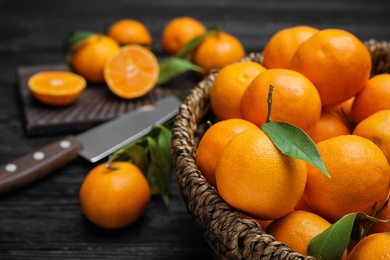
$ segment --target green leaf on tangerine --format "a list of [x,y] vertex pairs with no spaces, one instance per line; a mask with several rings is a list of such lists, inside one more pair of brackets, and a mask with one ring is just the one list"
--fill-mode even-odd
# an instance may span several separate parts
[[271,121],[261,125],[261,127],[265,133],[269,136],[276,146],[283,154],[291,156],[305,161],[311,164],[316,167],[323,172],[326,176],[331,177],[324,164],[317,148],[317,147],[310,137],[301,129],[291,124],[284,122],[277,122]]
[[190,70],[202,73],[204,70],[200,67],[185,59],[180,58],[176,57],[172,57],[160,63],[160,69],[159,78],[158,76],[157,84],[162,84],[167,82],[173,78],[185,72]]
[[354,224],[356,217],[359,213],[351,213],[346,215],[333,224],[323,232],[312,238],[308,245],[308,254],[318,259],[329,260],[337,259],[341,259],[342,256],[349,243]]

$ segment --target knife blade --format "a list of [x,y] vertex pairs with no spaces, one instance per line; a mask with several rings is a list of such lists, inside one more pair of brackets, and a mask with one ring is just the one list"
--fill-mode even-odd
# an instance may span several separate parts
[[174,117],[178,112],[178,108],[181,102],[176,96],[168,96],[157,101],[154,106],[144,106],[111,120],[101,124],[77,135],[70,135],[29,153],[4,165],[0,166],[0,195],[23,186],[39,179],[75,159],[79,155],[93,164],[117,150],[134,141],[140,137],[148,133],[155,125],[164,124]]

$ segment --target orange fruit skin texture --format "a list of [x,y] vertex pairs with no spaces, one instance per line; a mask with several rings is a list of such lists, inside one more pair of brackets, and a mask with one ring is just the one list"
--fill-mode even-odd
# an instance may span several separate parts
[[173,19],[167,24],[165,26],[162,33],[162,44],[164,49],[168,54],[173,55],[179,51],[192,40],[196,37],[201,35],[205,33],[207,29],[202,23],[194,18],[185,16],[183,17],[178,17]]
[[378,234],[373,234],[366,237],[358,243],[357,243],[348,256],[348,260],[385,260],[390,259],[390,233],[376,233]]
[[268,110],[268,96],[270,85],[274,86],[272,97],[272,109],[271,118],[275,121],[282,121],[287,122],[301,128],[302,130],[306,131],[319,120],[321,113],[321,101],[317,90],[313,84],[304,76],[298,72],[286,69],[268,69],[254,78],[243,94],[241,101],[241,108],[242,118],[258,125],[260,125],[266,122]]
[[353,97],[336,105],[331,106],[323,107],[323,110],[332,114],[339,117],[351,130],[353,129],[353,125],[351,124],[352,118],[352,116],[351,111],[353,102],[355,98],[356,97]]
[[116,53],[120,48],[119,44],[114,40],[107,36],[98,34],[100,35],[94,35],[85,40],[78,45],[74,51],[71,64],[73,69],[79,74],[86,78],[88,82],[99,83],[104,83],[104,68],[105,64],[109,57]]
[[337,116],[332,114],[325,111],[322,111],[320,118],[317,123],[312,126],[309,131],[309,135],[314,142],[317,143],[324,140],[329,139],[336,136],[342,135],[346,135],[351,134],[351,131],[347,125]]
[[222,151],[217,161],[216,172],[216,178],[217,188],[222,198],[230,205],[241,212],[256,219],[265,220],[270,220],[279,218],[292,211],[303,194],[306,182],[306,166],[305,162],[282,154],[267,135],[260,129],[249,129],[232,138]]
[[215,174],[216,168],[216,164],[221,152],[226,145],[233,137],[242,132],[248,129],[257,129],[257,126],[245,120],[239,119],[226,119],[218,122],[214,124],[209,128],[207,130],[200,140],[197,150],[196,157],[196,164],[198,168],[207,181],[211,186],[216,187],[216,179]]
[[239,39],[232,35],[222,31],[218,31],[205,37],[195,50],[192,59],[193,63],[203,68],[208,72],[214,69],[220,69],[229,64],[237,61],[245,57],[246,54],[243,46]]
[[296,51],[291,61],[290,68],[301,73],[311,80],[318,90],[322,101],[323,106],[336,105],[354,96],[363,89],[370,76],[372,65],[370,53],[364,44],[354,35],[344,30],[338,29],[326,29],[318,32],[301,44]]
[[[311,239],[325,230],[332,225],[331,223],[320,216],[311,212],[300,210],[295,210],[282,217],[271,222],[266,229],[266,232],[274,237],[277,241],[281,241],[285,243],[293,250],[304,255],[308,255],[308,245]],[[341,259],[347,259],[347,255],[346,251]]]
[[266,45],[263,52],[263,64],[267,69],[276,68],[284,68],[288,69],[290,66],[291,60],[296,50],[301,43],[312,36],[312,35],[320,30],[309,26],[303,25],[298,25],[300,26],[289,27],[281,30],[274,34],[270,39]]
[[317,146],[324,163],[332,178],[326,176],[316,168],[310,164],[307,165],[307,183],[304,195],[306,202],[313,210],[313,212],[323,217],[332,223],[336,221],[346,214],[354,212],[364,212],[371,215],[375,204],[377,209],[381,208],[387,198],[389,192],[390,176],[390,167],[388,162],[382,151],[372,142],[362,137],[354,135],[345,135],[331,138],[318,143]]
[[242,95],[255,76],[266,70],[260,63],[250,62],[243,62],[233,63],[226,66],[219,71],[217,76],[214,81],[209,93],[210,102],[213,113],[221,120],[232,118],[242,118],[240,104]]
[[155,55],[148,49],[140,45],[133,44],[124,46],[116,53],[107,60],[104,70],[104,78],[110,90],[118,96],[124,99],[134,99],[143,96],[149,92],[155,87],[159,74],[159,64]]
[[355,123],[359,123],[360,122],[372,114],[376,112],[381,110],[390,109],[390,74],[379,74],[369,79],[366,85],[362,91],[356,95],[355,99],[352,105],[352,118]]
[[139,44],[146,47],[150,47],[152,43],[152,37],[149,31],[145,25],[141,22],[133,19],[122,19],[112,24],[108,30],[107,35],[116,41],[121,45],[130,44]]
[[384,153],[389,163],[390,163],[390,109],[388,110],[383,110],[376,112],[365,119],[358,124],[353,131],[353,134],[356,135],[361,136],[370,140],[376,144]]
[[76,101],[76,100],[84,90],[86,87],[86,80],[81,76],[77,74],[71,72],[55,71],[46,71],[42,72],[39,72],[30,77],[28,81],[28,87],[35,97],[39,101],[46,104],[56,106],[63,106],[68,105]]
[[81,206],[84,213],[91,222],[101,227],[109,229],[121,228],[131,224],[140,218],[146,209],[150,199],[151,193],[149,185],[143,173],[133,164],[126,162],[114,162],[109,165],[118,168],[115,170],[107,169],[104,163],[93,168],[88,174],[82,184],[79,195]]

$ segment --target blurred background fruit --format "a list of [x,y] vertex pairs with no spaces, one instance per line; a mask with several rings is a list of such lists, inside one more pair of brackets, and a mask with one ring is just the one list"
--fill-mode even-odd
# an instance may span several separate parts
[[131,19],[123,19],[114,23],[110,26],[108,30],[107,35],[116,41],[121,45],[132,44],[138,44],[151,49],[152,41],[152,37],[147,27],[141,22],[137,20]]
[[163,48],[167,54],[172,55],[176,54],[180,50],[189,42],[196,37],[201,35],[207,31],[206,27],[199,21],[192,17],[184,16],[182,17],[177,17],[171,20],[167,23],[163,29],[162,36],[162,44]]
[[104,67],[107,60],[120,49],[119,45],[116,41],[109,37],[101,34],[96,34],[79,43],[74,50],[71,62],[71,65],[75,72],[85,77],[87,81],[95,83],[104,83]]
[[195,50],[193,54],[192,59],[193,63],[203,68],[208,72],[214,69],[220,69],[229,64],[237,61],[245,57],[246,53],[244,47],[238,38],[226,32],[218,30],[216,32],[212,33],[205,37]]

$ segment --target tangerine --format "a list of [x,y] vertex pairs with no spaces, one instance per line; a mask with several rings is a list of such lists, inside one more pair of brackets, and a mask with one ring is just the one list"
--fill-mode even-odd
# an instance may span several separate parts
[[321,101],[317,90],[313,84],[304,76],[298,72],[286,69],[268,69],[255,77],[246,89],[241,98],[241,108],[242,118],[252,122],[258,126],[266,122],[268,110],[268,105],[267,101],[269,92],[270,85],[274,86],[272,97],[272,109],[271,118],[275,121],[282,121],[287,122],[301,128],[302,130],[306,131],[319,120],[321,113]]
[[185,46],[192,40],[196,37],[201,35],[206,32],[206,28],[201,22],[194,18],[186,16],[178,17],[173,19],[167,24],[165,26],[162,33],[162,44],[164,49],[168,54],[173,55],[179,51]]
[[220,154],[222,150],[226,145],[233,137],[239,133],[248,129],[255,129],[259,127],[245,120],[239,119],[226,119],[218,122],[214,124],[205,132],[200,141],[197,149],[196,158],[196,164],[198,168],[202,173],[202,174],[211,186],[216,187],[216,181],[215,174],[216,164]]
[[319,169],[309,164],[307,166],[307,183],[304,195],[306,202],[313,210],[313,212],[323,217],[333,223],[345,215],[354,212],[364,212],[370,215],[373,211],[374,207],[378,208],[382,207],[389,193],[390,173],[390,167],[384,154],[374,143],[369,140],[359,136],[353,135],[338,136],[322,141],[317,144],[318,150],[327,169],[332,178],[327,178]]
[[104,68],[106,61],[120,49],[119,45],[116,41],[109,37],[104,35],[98,34],[92,35],[94,36],[89,37],[78,44],[73,52],[71,64],[76,73],[81,75],[87,79],[85,80],[95,83],[102,83],[105,81],[104,76]]
[[390,259],[390,232],[386,232],[384,233],[380,233],[372,234],[366,237],[356,244],[348,256],[348,260],[369,260]]
[[370,52],[364,44],[354,35],[346,30],[336,29],[325,29],[316,33],[300,45],[296,51],[291,61],[290,68],[301,73],[311,80],[318,90],[323,106],[336,105],[354,96],[363,89],[370,76],[372,65]]
[[390,74],[379,74],[367,80],[365,87],[361,92],[357,94],[354,101],[352,105],[352,118],[355,123],[359,123],[370,115],[376,112],[381,110],[390,109]]
[[358,124],[355,128],[352,133],[355,135],[361,136],[370,140],[376,144],[384,153],[389,163],[390,163],[390,109],[388,110],[383,110],[376,112],[365,119]]
[[159,74],[159,64],[155,55],[148,49],[142,46],[132,44],[134,45],[127,45],[123,47],[114,55],[107,60],[104,70],[104,78],[110,90],[118,96],[124,99],[132,99],[140,97],[146,94],[155,87]]
[[146,209],[150,200],[151,192],[150,187],[146,178],[136,165],[127,162],[112,162],[109,169],[104,163],[100,164],[92,169],[87,175],[82,184],[79,195],[81,206],[84,213],[89,220],[100,227],[111,229],[124,227],[131,224],[141,217]]
[[208,72],[214,69],[220,69],[229,64],[237,61],[244,57],[246,53],[244,48],[242,44],[239,39],[232,35],[228,33],[221,31],[217,31],[210,34],[204,38],[194,51],[192,59],[195,64],[203,68]]
[[107,35],[116,41],[121,45],[132,44],[138,44],[148,48],[151,48],[152,41],[152,37],[147,27],[141,22],[137,20],[131,19],[122,19],[112,24],[108,30]]
[[266,70],[261,64],[251,61],[246,62],[239,62],[230,64],[221,69],[213,82],[209,95],[211,107],[213,112],[219,119],[242,118],[240,106],[241,98],[245,90],[255,76]]
[[288,69],[290,66],[291,60],[296,50],[301,43],[312,36],[315,33],[319,31],[319,30],[313,27],[305,25],[300,25],[298,26],[290,27],[280,30],[272,36],[265,46],[263,53],[263,64],[267,69],[276,68],[284,68]]
[[59,71],[42,71],[44,72],[39,72],[31,76],[28,81],[28,86],[31,92],[32,92],[36,99],[43,103],[56,106],[62,106],[70,104],[74,102],[80,95],[86,87],[86,80],[81,76],[77,74],[71,72]]
[[[330,222],[318,215],[311,212],[306,211],[302,210],[295,210],[290,212],[286,215],[278,219],[274,220],[270,223],[266,229],[266,232],[271,235],[277,240],[283,242],[292,249],[297,252],[304,255],[308,255],[308,245],[312,238],[313,238],[324,231],[331,226]],[[346,251],[341,259],[347,259],[347,255]]]
[[265,220],[270,220],[280,218],[293,210],[295,206],[302,196],[305,188],[307,175],[305,162],[301,160],[288,156],[282,154],[269,137],[259,128],[257,129],[249,129],[238,134],[230,140],[221,153],[217,161],[216,170],[216,178],[217,188],[221,196],[227,203],[240,212],[256,219]]
[[349,127],[338,117],[326,111],[322,111],[321,115],[319,119],[316,124],[315,124],[309,129],[308,133],[312,140],[316,143],[337,136],[342,135],[346,135],[351,134]]

